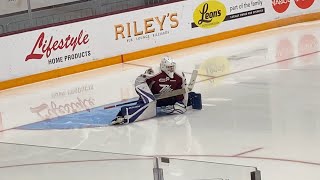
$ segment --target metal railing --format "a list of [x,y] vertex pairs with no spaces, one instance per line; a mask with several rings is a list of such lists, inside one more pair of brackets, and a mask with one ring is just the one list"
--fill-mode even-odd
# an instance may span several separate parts
[[201,161],[163,157],[134,155],[108,152],[94,150],[94,146],[86,150],[71,148],[61,148],[57,147],[9,143],[1,143],[0,146],[1,151],[0,156],[0,179],[8,179],[12,180],[19,179],[59,179],[63,180],[70,179],[91,179],[102,180],[109,179],[130,180],[134,179],[141,180],[192,180],[196,179],[225,180],[261,180],[261,176],[260,172],[256,167]]
[[169,2],[172,0],[53,0],[49,1],[45,0],[5,0],[0,3],[0,34],[11,33],[27,29],[41,26],[45,26],[57,23],[61,23],[67,21],[96,16],[120,11],[124,11],[131,8],[147,6],[159,4],[160,3]]

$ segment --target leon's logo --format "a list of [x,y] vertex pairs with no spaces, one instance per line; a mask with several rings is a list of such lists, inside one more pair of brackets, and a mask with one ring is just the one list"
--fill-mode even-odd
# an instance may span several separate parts
[[87,34],[83,35],[83,31],[82,29],[77,37],[71,37],[71,35],[69,35],[64,39],[56,40],[55,41],[53,36],[51,36],[49,40],[47,40],[44,32],[41,33],[36,42],[33,48],[31,54],[27,55],[25,61],[27,61],[33,59],[42,59],[43,55],[46,55],[47,59],[51,55],[52,51],[67,49],[72,46],[72,50],[73,52],[78,45],[87,44],[89,41],[89,35]]
[[202,28],[211,28],[216,26],[223,22],[226,16],[226,10],[225,6],[221,2],[213,0],[209,0],[211,1],[207,1],[199,5],[195,10],[193,14],[193,18],[194,22],[195,25]]

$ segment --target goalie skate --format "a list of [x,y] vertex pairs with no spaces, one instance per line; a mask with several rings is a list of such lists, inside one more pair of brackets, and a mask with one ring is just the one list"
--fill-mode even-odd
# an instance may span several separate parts
[[112,119],[111,125],[118,125],[125,124],[127,121],[124,117],[118,116],[113,120]]

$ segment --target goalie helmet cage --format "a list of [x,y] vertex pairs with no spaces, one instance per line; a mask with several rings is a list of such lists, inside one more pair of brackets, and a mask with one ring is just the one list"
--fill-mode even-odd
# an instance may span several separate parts
[[[210,179],[221,180],[235,180],[235,178],[238,180],[261,180],[261,172],[255,167],[244,166],[228,164],[216,163],[214,163],[215,165],[228,166],[232,166],[242,168],[246,168],[247,174],[246,179],[242,179],[240,173],[238,179],[236,176],[238,175],[232,176],[225,174],[225,177],[220,177],[222,176],[212,178],[213,175],[214,177],[214,169],[208,169],[212,174]],[[163,165],[167,167],[170,166],[170,158],[164,157],[155,157],[154,160],[154,166],[153,170],[154,180],[166,180],[166,176],[163,174],[167,171],[162,168],[161,168],[160,164],[165,164]],[[185,161],[201,163],[213,163],[213,162],[196,161],[190,160],[179,159],[175,159],[173,160]],[[208,179],[208,178],[199,177],[196,179]],[[196,168],[193,169],[196,171]],[[171,179],[173,178],[169,178],[167,179]]]

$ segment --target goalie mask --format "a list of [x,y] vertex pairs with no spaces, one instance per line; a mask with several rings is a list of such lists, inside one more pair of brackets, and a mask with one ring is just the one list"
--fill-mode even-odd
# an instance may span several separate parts
[[174,76],[175,71],[176,67],[176,64],[173,59],[167,56],[163,57],[161,61],[160,66],[161,71],[165,72],[170,78],[173,78]]

